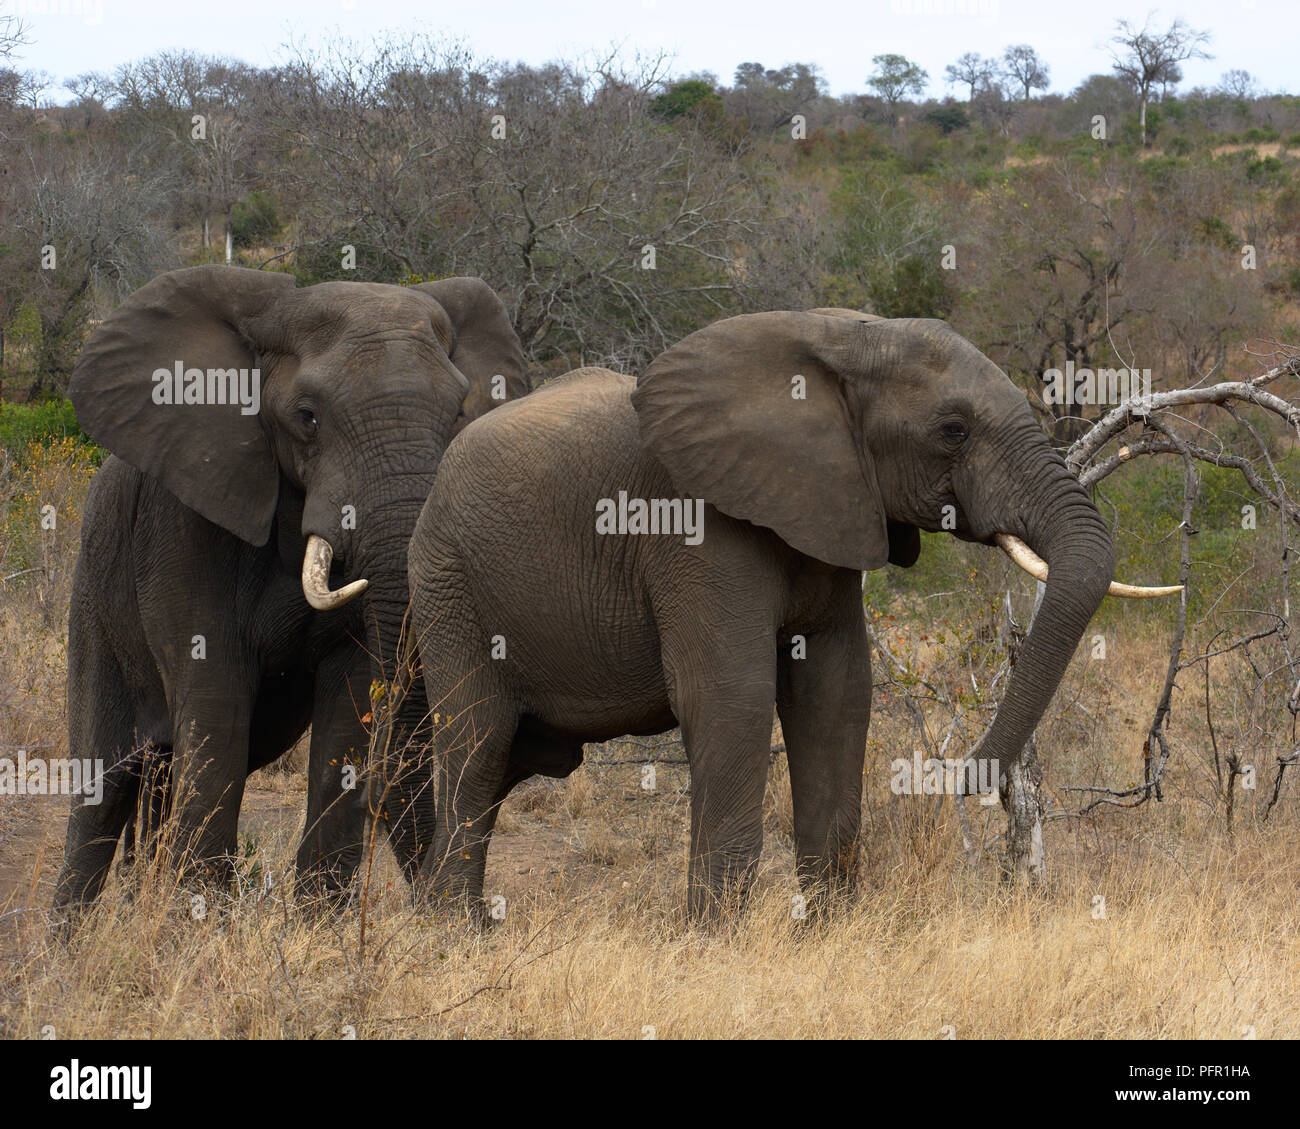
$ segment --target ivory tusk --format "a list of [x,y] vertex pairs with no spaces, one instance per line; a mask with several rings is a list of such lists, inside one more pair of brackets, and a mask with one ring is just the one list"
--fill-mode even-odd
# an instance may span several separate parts
[[341,607],[367,588],[369,582],[364,578],[354,581],[335,591],[329,589],[329,574],[333,557],[332,547],[326,539],[310,534],[304,556],[301,580],[304,595],[310,605],[317,610],[326,611]]
[[[1016,565],[1038,580],[1046,582],[1048,575],[1048,565],[1025,542],[1009,534],[997,533],[994,540]],[[1183,590],[1181,586],[1149,587],[1137,586],[1111,581],[1107,595],[1125,598],[1155,598],[1177,594]]]

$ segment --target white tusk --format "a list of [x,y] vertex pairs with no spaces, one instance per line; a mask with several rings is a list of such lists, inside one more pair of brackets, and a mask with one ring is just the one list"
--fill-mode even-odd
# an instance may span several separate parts
[[[1038,580],[1046,582],[1048,575],[1048,565],[1024,542],[1011,534],[997,533],[994,540],[1016,565]],[[1150,587],[1138,586],[1112,581],[1108,590],[1108,595],[1126,598],[1155,598],[1177,594],[1183,590],[1182,586]]]
[[367,588],[369,582],[364,578],[354,581],[335,591],[329,589],[329,574],[333,557],[332,547],[326,539],[310,534],[304,556],[301,580],[304,595],[310,605],[317,610],[326,611],[341,607]]

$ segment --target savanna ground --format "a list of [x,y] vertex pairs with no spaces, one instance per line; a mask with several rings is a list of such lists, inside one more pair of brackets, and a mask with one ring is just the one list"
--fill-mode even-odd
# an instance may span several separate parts
[[[984,656],[1008,576],[997,554],[961,548],[971,566],[937,622],[923,595],[900,595],[874,579],[867,589],[878,639],[897,656],[892,678],[877,662],[876,711],[867,753],[860,896],[818,924],[795,918],[789,783],[783,755],[774,754],[765,806],[765,849],[753,899],[734,928],[707,934],[683,922],[690,780],[683,765],[658,763],[650,791],[639,763],[591,764],[682,755],[670,742],[625,742],[588,750],[589,763],[565,781],[535,780],[519,788],[503,809],[488,862],[486,893],[504,899],[504,919],[482,937],[443,917],[416,913],[386,845],[377,841],[362,875],[365,895],[341,916],[300,914],[287,883],[304,805],[304,750],[250,779],[240,823],[240,883],[233,893],[208,892],[205,913],[158,868],[115,876],[71,948],[56,939],[45,916],[61,860],[67,797],[0,796],[0,1037],[372,1037],[550,1037],[1269,1038],[1300,1036],[1292,987],[1300,976],[1296,799],[1288,781],[1267,819],[1273,746],[1249,748],[1250,726],[1232,727],[1244,705],[1227,659],[1212,689],[1226,709],[1217,736],[1224,753],[1260,763],[1258,787],[1236,790],[1231,826],[1213,768],[1197,670],[1180,676],[1163,802],[1072,817],[1082,802],[1063,785],[1141,781],[1142,743],[1167,665],[1168,614],[1107,612],[1105,661],[1086,640],[1038,735],[1049,807],[1047,886],[1040,892],[1011,891],[998,880],[1003,811],[966,800],[974,849],[965,856],[953,797],[893,795],[890,762],[919,745],[908,695],[921,707],[931,739],[944,736],[955,701],[984,717],[994,703]],[[65,757],[66,616],[79,506],[91,468],[85,450],[59,443],[28,454],[26,469],[7,478],[4,574],[40,569],[6,582],[0,616],[0,721],[3,743]],[[59,513],[57,530],[40,532],[29,510],[49,502]],[[1013,579],[1016,609],[1026,611],[1032,586]]]

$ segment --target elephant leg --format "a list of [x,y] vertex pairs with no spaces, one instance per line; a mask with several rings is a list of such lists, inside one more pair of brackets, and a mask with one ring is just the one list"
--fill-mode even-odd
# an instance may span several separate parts
[[844,610],[831,628],[806,637],[803,658],[795,658],[790,646],[782,645],[778,653],[777,708],[785,740],[791,785],[797,866],[800,883],[812,907],[821,903],[827,895],[847,894],[853,884],[860,822],[864,759],[871,700],[871,672],[869,652],[855,573]]
[[[675,712],[681,725],[691,776],[691,850],[688,878],[688,915],[693,921],[714,922],[732,907],[738,907],[756,868],[762,845],[762,807],[769,757],[775,682],[775,642],[770,633],[757,655],[752,641],[743,646],[722,638],[706,653],[684,651],[690,659],[665,661],[665,673]],[[671,641],[665,641],[665,650],[672,653]]]
[[150,745],[140,750],[139,786],[136,802],[131,806],[122,838],[122,853],[118,872],[125,874],[131,871],[140,856],[149,862],[156,856],[161,834],[170,807],[171,749]]
[[248,769],[252,693],[248,687],[231,687],[218,693],[206,688],[204,694],[191,694],[177,712],[172,771],[172,803],[174,836],[168,836],[182,875],[194,872],[202,879],[226,886],[231,881],[238,842],[238,817]]
[[121,838],[121,850],[119,864],[119,871],[123,874],[132,870],[137,860],[137,853],[139,804],[129,814]]
[[[521,776],[512,776],[509,754],[518,722],[517,708],[502,692],[490,670],[481,665],[460,679],[446,699],[434,705],[434,747],[440,768],[434,840],[430,857],[425,861],[423,874],[429,878],[427,892],[435,901],[457,900],[468,904],[473,914],[480,915],[487,847],[500,801]],[[436,702],[434,686],[427,682],[430,702]]]
[[56,915],[71,920],[98,897],[110,871],[118,840],[136,806],[140,782],[137,768],[128,755],[101,774],[102,791],[98,803],[83,795],[73,796],[66,838],[64,862],[56,888],[53,906]]
[[[416,887],[426,857],[431,851],[435,836],[436,763],[433,757],[434,715],[425,704],[425,689],[417,668],[405,670],[389,684],[393,707],[377,731],[369,807],[362,814],[365,819],[374,811],[382,816],[394,854],[408,882]],[[378,777],[373,777],[374,769],[380,770]]]
[[361,719],[371,708],[368,694],[371,677],[371,661],[363,648],[349,644],[328,655],[316,673],[309,756],[307,808],[304,829],[296,860],[298,894],[335,898],[349,888],[361,859],[367,813],[361,780],[368,751],[369,735]]
[[145,847],[147,859],[152,860],[156,855],[165,822],[170,815],[172,776],[172,749],[150,746],[145,752],[142,773],[142,801],[137,810],[143,819],[143,827],[138,842]]
[[132,699],[118,662],[93,632],[88,634],[76,624],[70,629],[69,662],[69,758],[91,761],[102,785],[97,803],[93,795],[73,795],[65,842],[64,858],[53,901],[54,913],[70,924],[79,911],[97,898],[110,871],[118,840],[135,810],[140,781],[138,757],[132,753],[135,737]]

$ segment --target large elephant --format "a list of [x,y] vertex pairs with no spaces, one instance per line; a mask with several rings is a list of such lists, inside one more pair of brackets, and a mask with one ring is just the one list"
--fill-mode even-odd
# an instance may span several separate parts
[[814,899],[848,886],[855,858],[870,700],[870,664],[861,597],[860,571],[916,562],[923,528],[986,544],[1023,542],[1051,566],[1045,595],[980,756],[1011,766],[1045,710],[1083,631],[1111,582],[1114,555],[1107,527],[1036,422],[1022,392],[984,355],[939,320],[881,320],[837,311],[757,313],[724,320],[692,334],[654,360],[639,381],[606,370],[581,369],[468,426],[452,444],[413,534],[409,557],[412,609],[440,769],[435,837],[421,876],[429,894],[481,904],[485,857],[497,809],[513,786],[531,774],[566,775],[580,763],[583,742],[681,727],[692,776],[688,911],[706,918],[743,889],[758,859],[773,703],[782,723],[791,779],[798,874]]
[[[228,875],[245,776],[288,749],[311,723],[308,808],[297,871],[315,889],[337,890],[356,865],[361,840],[359,790],[349,796],[343,763],[365,755],[371,680],[391,672],[407,603],[406,542],[452,433],[469,418],[529,388],[521,348],[501,301],[479,278],[453,278],[413,287],[335,281],[298,289],[288,275],[228,267],[196,267],[163,274],[133,294],[94,332],[73,373],[70,392],[82,428],[111,452],[88,496],[70,609],[68,700],[70,756],[100,759],[106,770],[101,804],[73,800],[55,910],[72,910],[97,896],[113,859],[116,839],[134,813],[146,764],[170,766],[174,842],[208,871]],[[393,797],[389,835],[407,873],[414,874],[432,827],[432,789]],[[410,733],[424,712],[414,693],[394,730]]]

